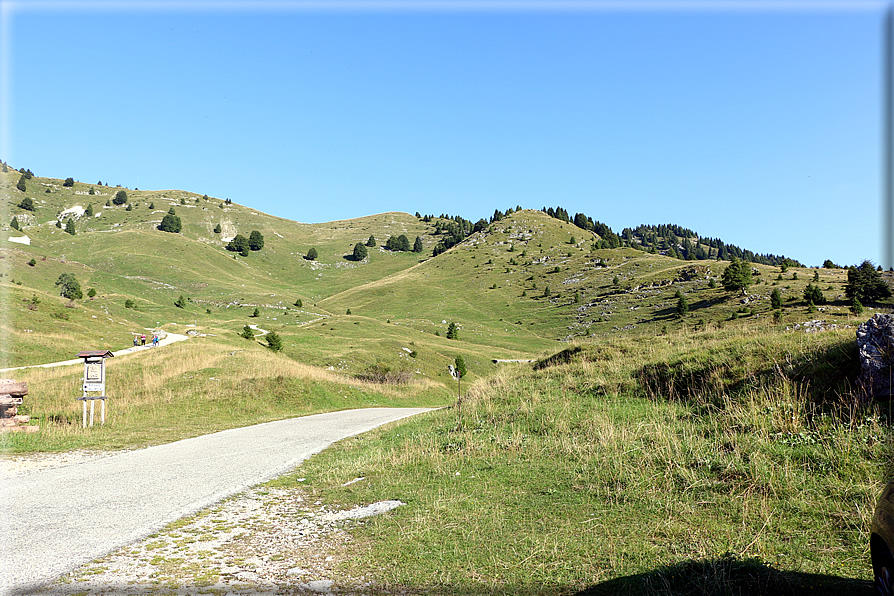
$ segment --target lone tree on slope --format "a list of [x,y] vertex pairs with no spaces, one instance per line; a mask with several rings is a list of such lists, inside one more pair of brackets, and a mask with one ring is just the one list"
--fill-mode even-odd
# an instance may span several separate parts
[[352,255],[353,261],[361,261],[368,257],[368,252],[366,246],[362,243],[359,242],[355,244]]
[[255,230],[250,233],[250,236],[248,242],[250,250],[255,251],[260,251],[264,246],[264,238],[260,232]]
[[734,292],[746,289],[752,284],[751,264],[734,258],[724,271],[722,275],[722,285],[727,291]]

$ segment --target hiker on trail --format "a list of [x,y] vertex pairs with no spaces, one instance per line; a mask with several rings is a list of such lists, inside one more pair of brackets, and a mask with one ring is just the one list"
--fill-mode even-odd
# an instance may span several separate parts
[[144,346],[146,345],[146,336],[144,332],[141,336],[141,345]]
[[133,346],[136,347],[138,346],[138,338],[135,334],[133,340]]
[[157,347],[159,340],[158,336],[156,335],[154,335],[152,339],[152,347]]

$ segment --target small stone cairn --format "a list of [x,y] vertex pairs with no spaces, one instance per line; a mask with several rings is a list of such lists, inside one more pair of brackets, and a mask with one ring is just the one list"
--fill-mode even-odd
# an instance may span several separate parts
[[869,401],[873,399],[892,399],[892,376],[894,376],[894,315],[888,314],[875,314],[871,319],[859,326],[856,334],[860,360],[861,370],[857,385],[862,401]]
[[19,431],[32,432],[36,431],[40,427],[26,425],[30,421],[30,416],[18,415],[18,406],[22,404],[24,396],[28,393],[27,383],[8,379],[0,379],[0,432],[15,432]]

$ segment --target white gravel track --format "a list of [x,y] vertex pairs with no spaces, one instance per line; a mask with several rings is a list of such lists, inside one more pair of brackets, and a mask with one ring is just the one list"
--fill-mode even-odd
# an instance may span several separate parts
[[6,510],[0,520],[0,594],[19,594],[34,590],[83,564],[143,538],[178,519],[197,512],[225,498],[284,473],[334,442],[372,429],[380,425],[431,410],[427,408],[376,408],[327,413],[239,428],[131,452],[6,478],[0,484],[0,499]]

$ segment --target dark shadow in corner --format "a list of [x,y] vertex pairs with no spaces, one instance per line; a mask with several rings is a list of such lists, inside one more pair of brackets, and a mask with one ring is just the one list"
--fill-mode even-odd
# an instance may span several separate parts
[[576,596],[725,596],[730,595],[797,596],[803,594],[822,596],[870,596],[874,593],[871,581],[827,575],[776,570],[754,559],[739,559],[731,557],[704,561],[686,561],[645,573],[618,578],[597,584],[581,592]]

